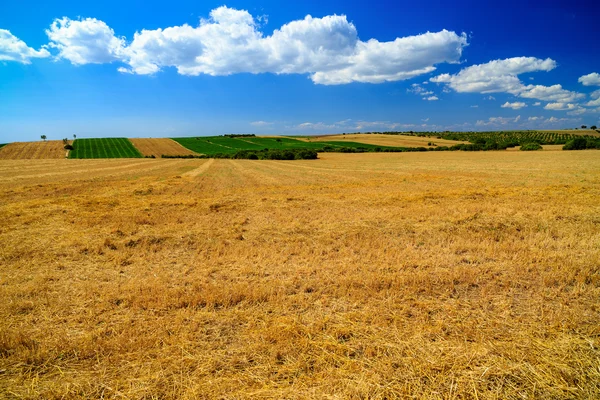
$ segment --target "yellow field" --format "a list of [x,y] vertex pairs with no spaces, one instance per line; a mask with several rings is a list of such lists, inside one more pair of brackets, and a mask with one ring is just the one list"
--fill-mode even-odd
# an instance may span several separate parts
[[198,154],[184,147],[173,140],[166,138],[134,138],[130,140],[137,149],[141,152],[143,156],[150,156],[161,157],[161,155],[177,156],[178,155],[196,155]]
[[355,134],[341,135],[331,135],[300,138],[296,137],[296,139],[301,140],[314,142],[317,141],[345,141],[356,142],[374,145],[397,147],[429,147],[428,143],[432,142],[439,146],[451,146],[457,144],[468,143],[468,142],[448,140],[425,137],[410,136],[405,135],[367,134]]
[[0,160],[36,159],[65,159],[67,151],[64,149],[64,145],[62,141],[44,141],[42,142],[20,142],[10,143],[0,148]]
[[362,154],[323,154],[316,161],[190,160],[78,160],[0,161],[0,398],[261,399],[375,399],[416,398],[433,399],[600,398],[600,158],[597,151],[564,152],[454,152]]

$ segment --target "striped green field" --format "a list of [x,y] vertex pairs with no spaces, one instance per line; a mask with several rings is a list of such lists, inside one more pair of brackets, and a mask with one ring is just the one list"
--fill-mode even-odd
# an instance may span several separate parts
[[353,142],[310,142],[298,140],[291,138],[269,138],[247,137],[239,137],[235,138],[220,136],[214,136],[210,137],[200,137],[172,138],[185,147],[195,152],[206,155],[225,154],[234,154],[241,150],[261,150],[265,149],[276,150],[308,149],[319,150],[327,146],[337,148],[347,147],[358,148],[365,148],[386,147]]
[[76,139],[72,144],[74,149],[70,151],[69,156],[70,159],[86,159],[109,158],[142,158],[141,154],[127,138],[100,138],[98,139]]

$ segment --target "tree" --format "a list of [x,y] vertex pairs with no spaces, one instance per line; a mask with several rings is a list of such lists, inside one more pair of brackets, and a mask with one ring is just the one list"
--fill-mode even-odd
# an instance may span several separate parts
[[586,125],[582,125],[581,128],[582,129],[587,129],[587,126]]
[[73,134],[74,141],[76,138],[76,134]]
[[47,136],[45,135],[41,135],[41,139],[45,141],[46,141]]
[[598,128],[594,125],[593,125],[589,128],[592,130],[596,130]]

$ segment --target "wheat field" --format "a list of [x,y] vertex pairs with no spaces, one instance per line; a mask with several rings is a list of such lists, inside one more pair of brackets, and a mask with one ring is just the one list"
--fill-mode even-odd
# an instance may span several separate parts
[[133,138],[129,139],[140,152],[144,156],[148,156],[161,157],[161,155],[175,156],[182,155],[196,155],[198,154],[184,147],[174,140],[166,138]]
[[434,143],[439,146],[452,146],[458,144],[468,143],[469,142],[441,139],[434,137],[423,137],[403,135],[369,134],[357,134],[339,135],[341,134],[298,138],[295,139],[313,142],[328,141],[343,141],[356,142],[379,146],[402,147],[430,147],[429,144]]
[[211,160],[0,160],[0,397],[32,399],[382,399],[411,398],[444,399],[600,399],[600,158],[596,151],[571,152],[476,152],[321,154],[319,160],[293,161]]
[[49,140],[51,141],[27,142],[18,142],[10,143],[0,148],[0,160],[38,159],[61,159],[66,157],[67,152],[64,148],[64,142],[57,140]]

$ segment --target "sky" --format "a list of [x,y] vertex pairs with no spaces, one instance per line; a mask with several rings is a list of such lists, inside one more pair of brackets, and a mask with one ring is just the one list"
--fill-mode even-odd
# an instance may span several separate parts
[[600,124],[600,4],[593,1],[402,1],[227,1],[70,1],[0,1],[0,143],[71,137],[173,137],[249,133],[272,135],[384,131],[483,131],[517,129],[569,129]]

